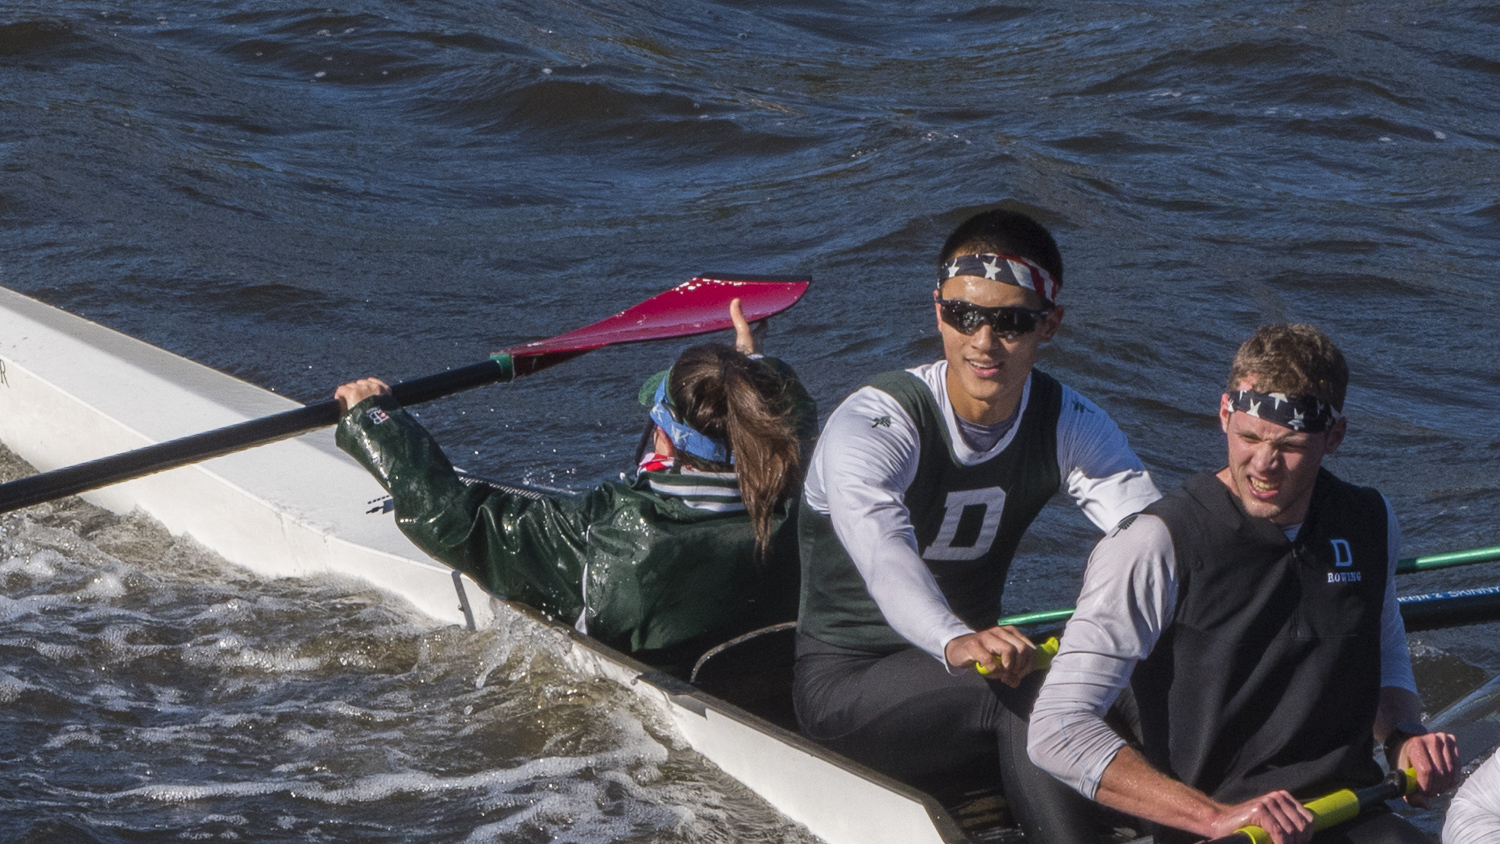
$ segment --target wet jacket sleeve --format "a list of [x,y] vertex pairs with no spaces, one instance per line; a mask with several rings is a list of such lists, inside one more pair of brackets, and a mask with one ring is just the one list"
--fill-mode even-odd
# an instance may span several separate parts
[[368,469],[393,497],[398,528],[428,555],[470,575],[494,594],[526,603],[571,624],[582,610],[583,555],[588,528],[598,504],[593,495],[527,498],[481,483],[465,484],[430,434],[389,396],[375,396],[350,409],[339,422],[336,443]]

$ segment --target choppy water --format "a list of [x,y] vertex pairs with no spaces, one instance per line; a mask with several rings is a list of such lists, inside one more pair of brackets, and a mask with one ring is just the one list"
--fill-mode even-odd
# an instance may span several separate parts
[[[74,500],[0,518],[0,839],[8,841],[667,841],[811,840],[682,746],[658,716],[606,681],[578,677],[559,667],[560,645],[522,623],[473,633],[420,618],[399,601],[348,582],[257,579],[142,518],[122,519]],[[15,458],[2,454],[1,478],[14,474]]]
[[[1500,14],[1484,3],[1070,3],[443,2],[313,6],[274,2],[59,2],[0,2],[0,283],[298,399],[324,398],[339,381],[370,373],[397,380],[479,360],[488,350],[581,326],[704,270],[813,274],[808,299],[773,324],[769,348],[794,363],[827,410],[868,374],[933,358],[929,266],[945,234],[971,211],[1004,200],[1052,225],[1064,249],[1066,321],[1043,366],[1108,408],[1165,485],[1221,459],[1213,408],[1232,348],[1260,322],[1316,321],[1342,345],[1352,364],[1351,435],[1332,468],[1391,496],[1414,554],[1500,544],[1500,380],[1494,271],[1500,251]],[[577,841],[712,835],[740,841],[793,834],[740,808],[738,792],[674,755],[621,694],[544,668],[503,637],[427,629],[392,602],[341,584],[264,583],[221,568],[136,524],[52,514],[4,520],[3,693],[35,713],[8,723],[2,837],[57,818],[109,839],[162,840],[216,835],[309,837],[459,840],[577,835]],[[576,489],[616,474],[637,433],[635,388],[676,346],[600,351],[537,377],[428,406],[422,415],[459,461],[483,473]],[[1007,597],[1016,611],[1068,604],[1093,531],[1063,506],[1032,530]],[[1430,704],[1500,670],[1500,641],[1493,626],[1418,637]],[[1406,592],[1495,582],[1493,567],[1403,579]],[[523,711],[556,698],[533,731],[474,713]]]

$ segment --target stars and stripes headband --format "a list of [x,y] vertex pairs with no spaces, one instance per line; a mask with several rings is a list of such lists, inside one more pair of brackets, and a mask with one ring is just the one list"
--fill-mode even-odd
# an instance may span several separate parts
[[1325,404],[1312,395],[1301,395],[1291,398],[1282,393],[1262,393],[1251,390],[1242,390],[1229,393],[1230,408],[1299,432],[1319,433],[1328,429],[1342,415],[1330,404]]
[[959,276],[975,276],[997,281],[1035,291],[1049,306],[1055,304],[1060,285],[1045,269],[1026,259],[1018,256],[984,253],[985,254],[958,256],[942,265],[938,274],[938,287],[946,280]]
[[720,463],[734,463],[724,443],[706,435],[678,420],[667,393],[670,369],[659,380],[649,415],[653,422],[664,431],[677,449],[704,460]]

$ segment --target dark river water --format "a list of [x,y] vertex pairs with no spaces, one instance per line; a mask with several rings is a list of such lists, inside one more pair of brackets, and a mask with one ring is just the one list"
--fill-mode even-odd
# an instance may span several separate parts
[[[0,2],[0,283],[301,401],[326,398],[339,382],[370,373],[394,381],[473,362],[495,349],[577,328],[704,271],[813,275],[807,299],[772,323],[767,348],[795,365],[826,412],[868,375],[937,357],[929,294],[934,257],[948,231],[974,210],[1002,203],[1033,213],[1055,230],[1064,255],[1066,322],[1041,365],[1110,411],[1164,487],[1223,460],[1215,404],[1234,346],[1260,323],[1314,321],[1339,343],[1351,362],[1350,437],[1330,466],[1343,477],[1383,489],[1402,518],[1408,556],[1500,544],[1500,294],[1500,11],[1483,2],[1172,3],[778,2],[397,2],[314,7],[285,2]],[[787,841],[803,835],[686,751],[623,691],[560,670],[543,644],[498,630],[466,635],[419,619],[397,599],[342,582],[257,580],[152,526],[71,503],[0,517],[0,839],[68,840]],[[427,405],[420,414],[458,463],[483,474],[573,490],[619,475],[640,429],[636,387],[685,343],[600,351],[532,378]],[[1094,531],[1071,506],[1054,506],[1024,542],[1006,599],[1016,612],[1070,604]],[[1412,637],[1430,709],[1500,672],[1500,630],[1479,626]],[[1404,593],[1495,583],[1496,568],[1480,566],[1402,579]]]

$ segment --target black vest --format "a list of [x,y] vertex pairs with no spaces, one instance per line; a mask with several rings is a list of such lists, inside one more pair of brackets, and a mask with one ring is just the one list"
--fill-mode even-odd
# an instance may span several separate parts
[[1381,612],[1388,574],[1387,510],[1377,491],[1351,485],[1320,469],[1307,516],[1294,542],[1269,520],[1249,516],[1231,492],[1212,474],[1199,474],[1143,512],[1162,518],[1173,541],[1179,586],[1175,617],[1150,656],[1137,666],[1131,683],[1141,712],[1144,755],[1160,769],[1223,802],[1234,803],[1280,788],[1304,799],[1338,788],[1367,786],[1381,780],[1381,770],[1373,760],[1373,724],[1379,697]]
[[[1028,400],[1009,445],[988,460],[965,467],[955,457],[947,423],[926,382],[905,371],[881,374],[868,383],[897,399],[920,433],[919,468],[904,495],[920,552],[954,614],[973,629],[988,629],[998,619],[1006,576],[1020,537],[1062,483],[1057,463],[1056,429],[1061,407],[1062,386],[1050,377],[1033,369]],[[835,536],[830,518],[811,509],[804,501],[798,520],[803,571],[799,630],[829,644],[882,653],[911,646],[890,627],[866,589],[862,576]]]

